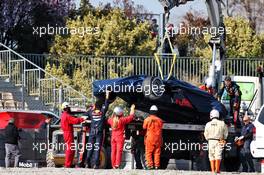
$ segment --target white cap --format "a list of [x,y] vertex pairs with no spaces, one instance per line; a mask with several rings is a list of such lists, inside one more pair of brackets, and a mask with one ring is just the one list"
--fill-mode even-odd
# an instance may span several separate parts
[[68,102],[64,102],[62,105],[62,109],[64,109],[68,107],[69,107],[69,103]]
[[123,111],[124,112],[122,108],[118,106],[114,108],[114,113],[118,116],[119,116],[123,115]]
[[218,110],[214,109],[210,112],[210,117],[211,119],[215,118],[219,118],[220,115]]
[[206,84],[206,86],[211,87],[213,86],[213,79],[211,78],[207,78],[205,82]]
[[150,109],[150,111],[158,111],[158,109],[156,105],[152,105]]

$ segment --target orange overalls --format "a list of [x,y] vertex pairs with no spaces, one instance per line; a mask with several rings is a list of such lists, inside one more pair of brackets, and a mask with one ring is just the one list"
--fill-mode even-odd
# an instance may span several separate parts
[[[145,155],[148,167],[153,167],[154,164],[156,166],[154,167],[159,167],[160,165],[160,158],[162,142],[162,132],[163,122],[161,119],[154,115],[151,115],[145,119],[143,125],[143,129],[146,129],[145,144]],[[153,156],[154,153],[154,163],[152,158]]]

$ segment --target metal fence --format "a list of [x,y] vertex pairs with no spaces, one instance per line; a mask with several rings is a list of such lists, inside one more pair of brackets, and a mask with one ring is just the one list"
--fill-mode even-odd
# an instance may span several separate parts
[[[65,65],[65,69],[68,75],[72,75],[73,71],[79,68],[80,69],[86,68],[90,66],[91,68],[88,73],[89,77],[97,79],[106,79],[111,78],[111,73],[115,73],[119,77],[127,76],[132,75],[141,75],[141,74],[153,76],[158,76],[159,74],[158,68],[153,56],[106,56],[98,57],[86,55],[69,55],[59,59],[55,55],[27,54],[21,54],[31,61],[43,68],[48,64],[46,63],[54,64],[58,66],[61,62],[58,60],[64,60]],[[179,79],[197,84],[202,83],[204,77],[208,74],[208,70],[212,60],[207,59],[195,58],[183,57],[179,57],[176,61],[172,74],[175,77]],[[257,67],[264,64],[264,58],[229,58],[224,61],[223,68],[223,74],[226,75],[251,76],[257,76]],[[161,58],[161,63],[164,75],[167,75],[169,70],[172,63],[172,57],[167,56]]]
[[[67,84],[60,79],[60,77],[56,77],[43,69],[46,65],[48,60],[46,56],[40,55],[36,56],[36,58],[32,57],[26,58],[0,43],[0,78],[7,79],[13,84],[18,87],[22,87],[22,93],[26,92],[28,95],[40,97],[40,98],[45,105],[49,107],[56,112],[60,110],[60,104],[65,100],[71,102],[73,105],[78,104],[81,106],[85,106],[87,99],[82,93],[77,91]],[[23,104],[22,108],[24,108],[25,102],[23,98],[22,100]]]
[[[68,55],[61,58],[54,55],[40,54],[19,54],[7,48],[4,50],[0,50],[0,77],[4,77],[9,78],[10,81],[17,86],[22,86],[29,95],[39,96],[45,104],[52,107],[57,110],[62,98],[74,104],[78,104],[82,107],[88,101],[92,99],[90,93],[87,99],[82,93],[75,90],[60,80],[44,70],[48,64],[57,66],[62,65],[67,74],[68,74],[71,79],[76,70],[85,70],[85,74],[89,81],[103,79],[107,79],[115,77],[121,77],[135,75],[142,75],[159,76],[159,73],[157,65],[153,56],[104,56],[100,57],[83,55]],[[203,82],[204,77],[208,75],[208,71],[211,61],[207,59],[180,57],[176,60],[172,75],[177,78],[197,85]],[[236,59],[229,58],[224,61],[223,70],[223,75],[257,76],[257,67],[264,65],[264,58],[244,58]],[[172,57],[168,56],[162,56],[161,61],[163,75],[167,75],[172,63]]]

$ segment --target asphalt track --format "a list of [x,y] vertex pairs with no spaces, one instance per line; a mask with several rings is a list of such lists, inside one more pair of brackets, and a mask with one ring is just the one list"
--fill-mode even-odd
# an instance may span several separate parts
[[[57,168],[31,168],[33,169],[25,168],[7,168],[9,169],[4,168],[0,168],[0,175],[179,175],[183,174],[190,175],[212,175],[212,173],[211,172],[191,171],[169,170],[101,170],[87,169],[81,168],[77,169],[71,168],[73,169]],[[221,174],[226,175],[241,174],[239,175],[257,174],[261,174],[259,173],[235,173],[237,172],[231,173],[223,172]]]

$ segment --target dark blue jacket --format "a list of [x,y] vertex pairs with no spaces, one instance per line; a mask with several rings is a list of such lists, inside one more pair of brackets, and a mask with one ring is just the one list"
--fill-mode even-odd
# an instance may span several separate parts
[[95,112],[95,111],[96,110],[92,109],[87,112],[87,115],[91,121],[90,131],[90,135],[96,135],[102,133],[105,127],[105,123],[106,117],[105,115],[108,109],[109,105],[108,101],[106,100],[104,105],[102,107],[100,111],[99,112]]
[[250,144],[253,138],[253,131],[254,125],[251,123],[248,124],[243,126],[242,130],[241,131],[241,136],[244,136],[244,142],[245,140],[244,145],[243,147],[248,149],[250,148]]

